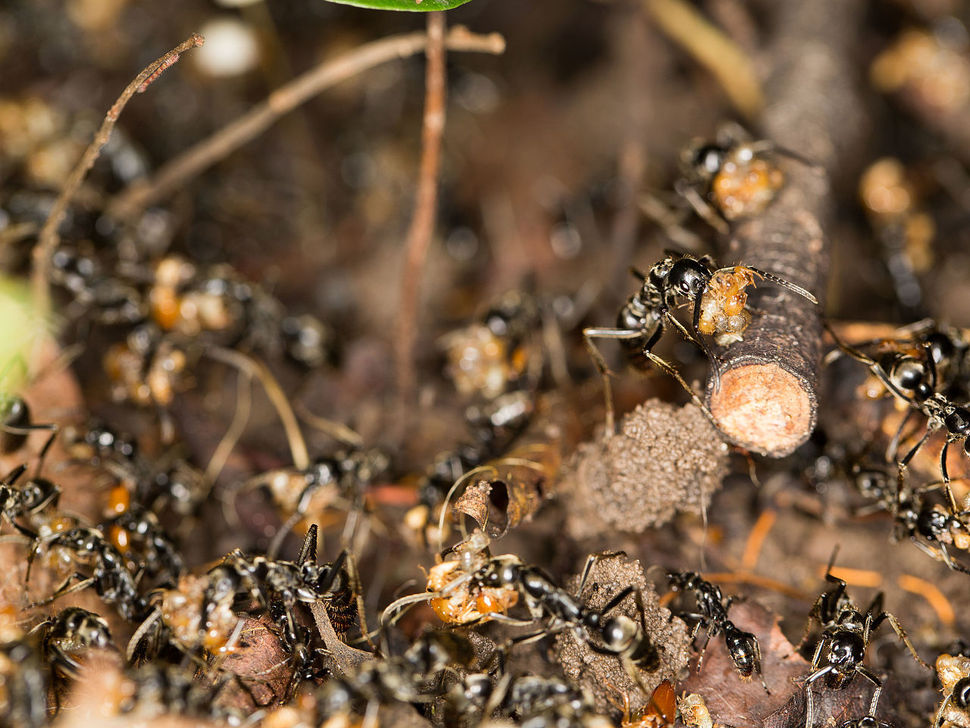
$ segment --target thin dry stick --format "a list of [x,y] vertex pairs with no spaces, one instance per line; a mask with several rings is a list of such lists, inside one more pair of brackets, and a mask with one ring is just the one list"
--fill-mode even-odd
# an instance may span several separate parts
[[[773,69],[765,84],[767,104],[761,122],[767,137],[783,148],[796,149],[819,168],[791,161],[786,164],[786,184],[765,212],[734,223],[727,244],[727,258],[777,274],[824,299],[829,275],[830,237],[835,217],[834,198],[829,180],[846,175],[864,141],[865,117],[853,79],[853,57],[864,4],[856,0],[814,0],[810,3],[778,3],[777,30],[768,54]],[[817,383],[822,350],[821,308],[787,290],[763,285],[751,294],[751,306],[760,311],[741,340],[724,351],[718,389],[709,381],[707,401],[720,429],[732,442],[752,452],[777,458],[791,453],[809,437],[816,423],[818,406]]]
[[664,33],[681,46],[715,77],[736,109],[747,118],[751,119],[757,116],[764,104],[764,100],[760,83],[751,60],[747,53],[719,29],[713,25],[695,8],[682,0],[643,0],[643,6]]
[[407,236],[405,261],[402,276],[399,312],[396,326],[395,361],[397,376],[397,392],[401,412],[411,398],[415,382],[413,352],[415,339],[421,279],[434,228],[437,193],[437,179],[440,162],[440,150],[445,120],[445,45],[444,41],[445,19],[443,12],[435,12],[428,15],[428,32],[426,82],[426,94],[422,134],[422,152],[414,214]]
[[39,234],[37,243],[33,250],[33,265],[32,282],[36,304],[42,310],[48,310],[50,305],[48,282],[52,257],[59,241],[58,230],[66,214],[68,207],[86,175],[97,159],[102,149],[108,141],[112,131],[123,109],[134,94],[144,92],[150,83],[154,82],[162,72],[173,65],[185,51],[203,45],[204,39],[200,34],[195,34],[147,66],[135,78],[124,90],[108,111],[98,132],[69,176],[59,196],[55,202]]
[[[115,219],[127,219],[180,188],[187,182],[265,131],[283,116],[325,90],[366,70],[398,58],[405,58],[426,49],[428,37],[423,31],[393,36],[366,44],[314,68],[273,92],[267,99],[211,136],[194,145],[161,167],[152,179],[137,182],[121,192],[108,206],[108,214]],[[457,26],[448,33],[445,44],[450,50],[499,54],[504,52],[505,42],[501,35],[495,33],[483,35],[473,33],[463,26]]]

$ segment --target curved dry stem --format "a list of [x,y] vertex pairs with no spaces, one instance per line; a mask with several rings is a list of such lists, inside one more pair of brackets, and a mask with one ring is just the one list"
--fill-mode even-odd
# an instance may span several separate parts
[[219,476],[229,456],[239,440],[248,422],[251,413],[252,395],[252,375],[245,371],[240,371],[237,383],[238,396],[233,417],[229,427],[211,457],[204,474],[207,483],[214,483]]
[[48,286],[52,256],[59,242],[58,229],[66,214],[68,207],[86,175],[94,164],[108,140],[121,113],[133,95],[141,92],[163,72],[177,61],[181,53],[204,44],[204,37],[194,32],[189,38],[144,68],[124,90],[108,111],[98,132],[70,174],[40,231],[33,253],[32,283],[36,305],[43,311],[50,310],[50,294]]
[[[325,90],[368,69],[396,59],[409,57],[423,51],[429,42],[424,31],[393,36],[365,44],[345,54],[321,64],[274,91],[267,99],[214,134],[191,147],[161,167],[151,180],[136,182],[117,195],[108,205],[108,215],[116,219],[130,219],[150,205],[163,199],[212,166],[264,132],[283,116]],[[501,54],[505,48],[504,38],[498,34],[476,34],[461,26],[455,26],[444,40],[448,50]]]
[[231,366],[259,380],[278,414],[286,432],[292,458],[296,468],[303,470],[309,467],[309,457],[306,444],[294,413],[286,396],[279,384],[265,365],[257,360],[234,350],[218,347],[205,350],[205,355],[214,360]]
[[364,440],[358,433],[348,426],[342,423],[322,417],[311,412],[302,401],[297,400],[294,404],[294,409],[298,417],[310,426],[326,434],[336,440],[354,448],[361,448],[364,444]]

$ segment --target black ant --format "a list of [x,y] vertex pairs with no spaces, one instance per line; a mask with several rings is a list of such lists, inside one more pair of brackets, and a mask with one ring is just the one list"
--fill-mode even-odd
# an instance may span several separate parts
[[309,530],[297,561],[274,560],[263,556],[246,557],[239,549],[231,552],[203,577],[183,577],[176,589],[162,590],[160,604],[138,629],[127,650],[130,656],[152,624],[160,618],[186,649],[202,647],[209,651],[228,652],[238,634],[241,622],[232,611],[233,605],[254,603],[278,625],[282,643],[294,661],[296,668],[288,691],[290,695],[300,680],[317,677],[315,653],[310,648],[311,632],[297,620],[294,609],[297,604],[324,603],[336,631],[348,632],[356,614],[362,614],[356,582],[346,564],[349,555],[344,550],[333,563],[318,565],[316,561],[317,527],[315,523]]
[[136,588],[136,579],[127,568],[125,559],[115,546],[110,543],[100,531],[89,527],[77,526],[71,529],[36,539],[28,559],[27,581],[29,581],[31,564],[42,544],[50,551],[55,549],[70,552],[72,562],[89,566],[91,571],[90,577],[78,571],[69,576],[47,599],[31,605],[32,608],[46,605],[65,595],[91,587],[106,604],[113,604],[124,618],[130,621],[142,619],[148,607]]
[[131,504],[124,511],[105,522],[100,527],[117,550],[124,555],[132,558],[139,571],[150,577],[162,576],[166,580],[177,580],[184,568],[183,559],[168,534],[163,530],[154,513],[136,504]]
[[364,662],[354,671],[342,677],[332,677],[316,693],[316,725],[351,725],[350,718],[360,712],[366,717],[362,723],[366,726],[382,705],[394,702],[427,704],[446,692],[442,679],[443,674],[458,665],[469,665],[474,653],[466,638],[447,632],[428,632],[413,643],[402,656]]
[[35,516],[49,506],[55,506],[60,496],[60,488],[46,478],[36,477],[30,478],[20,486],[16,484],[26,470],[26,466],[22,464],[6,475],[0,483],[0,515],[20,532],[32,538],[36,535],[16,521],[21,518]]
[[112,643],[109,626],[103,618],[93,612],[77,607],[68,607],[35,628],[42,632],[42,649],[47,661],[57,673],[70,677],[77,677],[81,665],[75,657],[76,652],[90,648],[101,649],[110,647]]
[[920,657],[894,615],[883,610],[883,593],[878,593],[864,613],[858,610],[846,592],[846,582],[832,575],[831,570],[836,556],[834,552],[825,575],[826,581],[832,586],[821,594],[812,607],[807,628],[799,647],[806,642],[812,621],[817,620],[823,630],[813,656],[811,666],[812,671],[804,680],[807,698],[806,728],[812,728],[814,719],[812,689],[815,682],[823,679],[834,687],[839,688],[856,675],[860,675],[872,683],[876,690],[874,701],[878,699],[883,681],[863,664],[866,651],[874,633],[884,621],[888,621],[897,635],[918,663],[924,667],[930,668]]
[[718,129],[716,142],[695,141],[683,150],[681,156],[682,178],[675,183],[675,189],[691,206],[702,219],[722,234],[729,233],[729,222],[761,214],[772,201],[785,180],[783,171],[768,158],[769,154],[780,155],[793,159],[814,169],[815,165],[796,153],[780,147],[768,140],[751,140],[748,134],[737,124],[724,124]]
[[[934,432],[943,430],[946,437],[940,456],[940,466],[944,489],[948,491],[950,479],[946,464],[948,450],[951,444],[961,442],[965,453],[970,456],[970,411],[967,407],[955,403],[945,394],[937,390],[938,380],[933,351],[929,342],[920,344],[926,355],[919,357],[893,350],[876,360],[855,347],[843,343],[831,329],[827,327],[840,350],[855,359],[867,365],[870,371],[891,393],[909,406],[909,411],[901,423],[890,444],[887,456],[897,462],[900,482],[909,463]],[[909,417],[914,413],[919,413],[927,418],[925,433],[901,459],[896,460],[896,451]]]
[[762,673],[760,646],[755,635],[740,629],[728,618],[729,610],[735,596],[729,597],[726,602],[719,587],[703,579],[699,574],[692,572],[669,572],[668,577],[671,587],[676,591],[694,591],[698,613],[680,616],[697,620],[693,633],[695,637],[698,630],[702,625],[706,630],[707,636],[698,656],[698,671],[710,640],[719,634],[723,634],[726,648],[742,678],[749,679],[753,673],[757,673],[766,693],[770,693]]
[[[687,254],[669,253],[646,274],[633,270],[634,275],[642,281],[640,289],[631,297],[620,311],[615,328],[586,328],[583,332],[587,346],[603,378],[607,405],[607,432],[613,431],[613,409],[608,365],[592,340],[598,338],[615,339],[620,341],[631,364],[640,369],[645,369],[649,361],[677,380],[694,402],[711,419],[710,413],[698,396],[670,363],[653,353],[653,349],[662,336],[668,324],[677,329],[685,339],[698,345],[712,364],[712,377],[716,387],[719,380],[719,360],[700,334],[699,325],[703,309],[702,300],[716,276],[727,274],[734,275],[741,268],[817,303],[817,299],[805,289],[770,273],[746,266],[716,268],[712,258],[705,256],[699,259]],[[687,299],[692,305],[692,333],[672,314],[680,299]],[[734,287],[741,290],[751,282],[744,282]]]
[[970,724],[970,656],[963,654],[942,654],[936,659],[935,668],[944,694],[936,713],[934,724],[934,728],[959,728]]
[[50,685],[50,671],[38,651],[28,642],[23,639],[23,634],[5,625],[3,641],[0,645],[0,682],[3,686],[3,698],[0,702],[0,724],[7,726],[21,726],[25,728],[38,728],[49,725],[48,712],[48,700]]
[[242,491],[263,486],[267,487],[286,520],[267,550],[271,558],[276,554],[286,534],[309,513],[320,513],[329,506],[342,499],[349,508],[362,508],[365,489],[377,476],[387,468],[389,461],[386,455],[378,450],[356,450],[338,451],[332,455],[316,458],[306,469],[282,468],[256,475],[242,486]]
[[[616,594],[601,609],[592,609],[577,597],[583,592],[592,567],[603,556],[593,555],[588,558],[583,570],[576,596],[556,585],[540,568],[525,564],[514,558],[491,559],[472,576],[472,582],[480,588],[500,589],[517,587],[534,619],[548,619],[546,626],[536,633],[513,638],[511,645],[526,644],[570,629],[578,641],[585,642],[593,652],[618,657],[632,680],[647,692],[638,670],[654,671],[660,666],[660,654],[647,632],[641,595],[635,586],[628,586]],[[623,614],[609,614],[632,594],[637,600],[641,616],[641,625]]]

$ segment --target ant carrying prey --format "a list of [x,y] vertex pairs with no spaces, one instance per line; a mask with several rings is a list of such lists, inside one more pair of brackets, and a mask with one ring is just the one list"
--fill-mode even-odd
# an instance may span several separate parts
[[784,156],[816,170],[815,165],[797,153],[783,148],[768,140],[751,140],[747,132],[737,124],[721,124],[715,142],[696,140],[686,147],[681,154],[682,178],[675,183],[675,189],[691,206],[702,219],[722,234],[729,233],[729,222],[761,214],[771,203],[785,181],[784,174],[770,156]]
[[[696,258],[690,255],[668,251],[667,255],[645,274],[633,269],[633,274],[641,280],[641,286],[620,311],[615,328],[586,328],[583,332],[588,349],[603,378],[607,411],[607,432],[613,432],[612,398],[608,365],[593,341],[598,338],[619,340],[631,364],[638,369],[645,370],[650,362],[677,380],[694,402],[712,420],[710,413],[699,397],[671,364],[654,353],[653,349],[669,325],[677,329],[685,339],[699,346],[712,364],[712,378],[716,389],[719,383],[719,360],[700,334],[711,334],[718,341],[736,342],[750,321],[750,314],[744,309],[747,300],[745,289],[755,284],[755,276],[782,287],[817,304],[817,299],[807,290],[773,274],[748,266],[732,266],[719,269],[711,257]],[[692,332],[673,315],[673,310],[685,298],[692,306]]]

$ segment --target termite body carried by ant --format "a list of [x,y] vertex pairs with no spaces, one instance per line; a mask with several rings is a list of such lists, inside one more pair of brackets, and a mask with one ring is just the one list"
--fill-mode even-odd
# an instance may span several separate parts
[[[650,362],[676,379],[699,407],[709,416],[706,406],[671,364],[654,353],[653,349],[669,325],[674,327],[688,340],[700,346],[712,364],[712,377],[716,383],[719,377],[719,360],[700,334],[710,334],[726,342],[737,341],[751,319],[745,318],[746,288],[754,284],[756,276],[795,293],[817,304],[817,299],[808,291],[778,276],[749,266],[732,266],[719,269],[709,256],[698,258],[685,254],[669,253],[646,274],[633,272],[642,281],[640,289],[631,297],[620,311],[615,328],[586,328],[583,332],[589,350],[603,377],[606,391],[608,427],[612,424],[612,399],[609,382],[609,370],[603,357],[592,341],[598,338],[619,340],[631,364],[639,369],[645,369]],[[683,299],[692,305],[692,332],[674,316],[673,311]]]
[[755,635],[740,629],[729,619],[728,613],[734,597],[729,597],[726,602],[719,587],[703,579],[700,575],[693,572],[668,572],[668,578],[674,591],[693,591],[699,613],[682,616],[697,618],[694,635],[702,625],[706,629],[707,637],[699,655],[698,664],[699,669],[709,642],[712,637],[723,634],[726,647],[738,671],[743,679],[749,679],[756,672],[766,693],[770,693],[762,673],[760,646]]
[[936,661],[935,666],[943,694],[934,722],[934,728],[967,728],[970,724],[970,656],[959,654],[941,654]]
[[521,564],[521,558],[511,554],[492,556],[489,552],[490,539],[481,531],[476,529],[469,537],[437,557],[437,563],[427,571],[427,592],[403,597],[391,604],[383,612],[382,623],[389,624],[396,620],[400,609],[417,602],[428,602],[441,621],[449,625],[464,626],[497,619],[501,620],[510,608],[517,604],[519,597],[518,584],[511,582],[503,583],[497,586],[486,586],[477,576],[489,568],[495,569],[499,563]]

